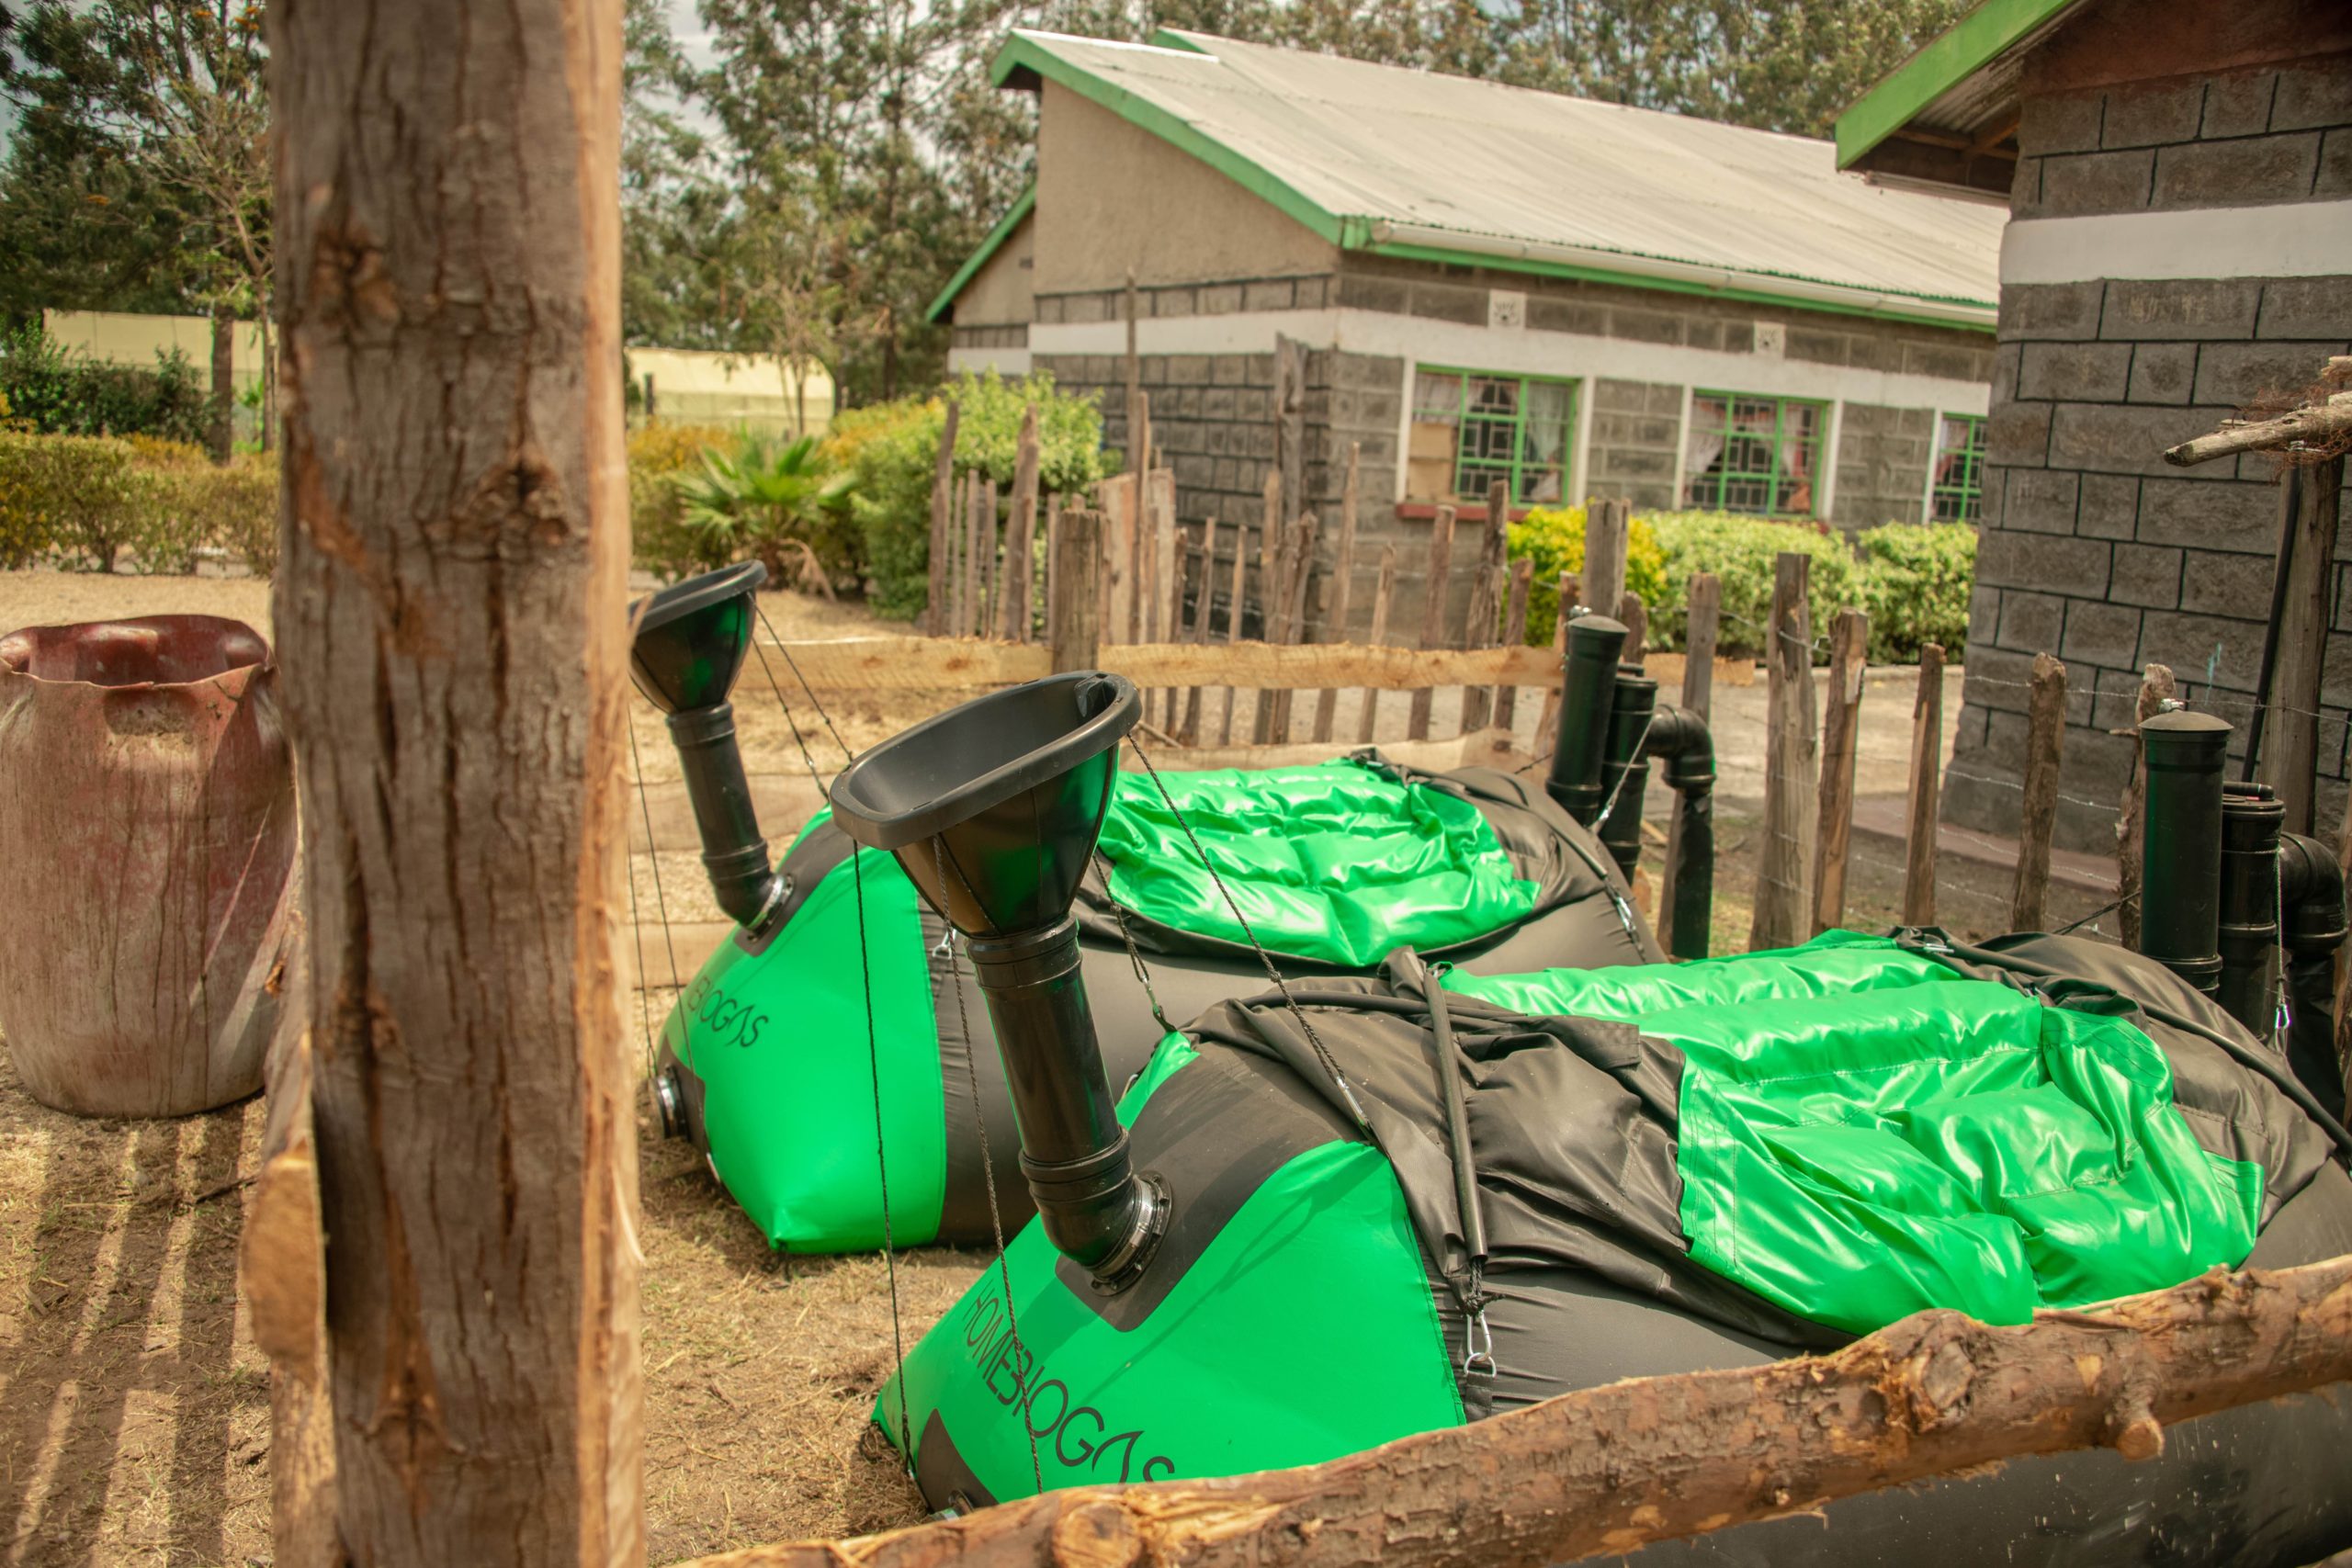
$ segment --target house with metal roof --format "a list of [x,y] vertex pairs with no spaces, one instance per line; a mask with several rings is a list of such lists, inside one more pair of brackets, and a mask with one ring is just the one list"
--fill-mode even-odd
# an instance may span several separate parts
[[[1157,453],[1175,471],[1181,516],[1252,519],[1282,441],[1299,440],[1293,501],[1331,516],[1351,447],[1360,452],[1363,535],[1407,538],[1444,502],[1480,517],[1492,482],[1507,482],[1514,509],[1620,494],[1644,508],[1705,507],[1866,525],[1974,514],[1976,462],[1988,403],[2000,211],[1841,175],[1826,141],[1180,31],[1137,45],[1017,30],[995,60],[995,81],[1041,100],[1035,183],[940,294],[932,313],[953,323],[953,366],[1050,369],[1064,386],[1101,391],[1114,445],[1125,445],[1129,333]],[[1274,384],[1286,344],[1305,371],[1295,393]]]
[[[2250,730],[2289,491],[2263,454],[2186,469],[2166,467],[2160,453],[2245,410],[2297,395],[2352,344],[2352,6],[2335,0],[1985,0],[1849,109],[1836,125],[1839,165],[1890,186],[2005,199],[2009,217],[2000,245],[1998,333],[1963,713],[1944,799],[1948,819],[1989,829],[2014,823],[2021,795],[2030,661],[2045,650],[2066,661],[2070,696],[2058,829],[2062,844],[2108,850],[2134,747],[2130,732],[2145,665],[2170,665],[2198,705],[2234,722],[2233,756]],[[2352,643],[2352,564],[2329,583],[2327,673],[2319,714],[2270,716],[2265,775],[2290,730],[2320,759],[2317,800],[2290,798],[2291,830],[2334,829],[2342,818]],[[2296,489],[2301,537],[2335,539],[2335,488],[2317,481]]]

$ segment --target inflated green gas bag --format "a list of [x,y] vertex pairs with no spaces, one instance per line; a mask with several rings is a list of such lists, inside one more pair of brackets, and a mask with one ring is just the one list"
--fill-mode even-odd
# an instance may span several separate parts
[[[936,1506],[980,1503],[1048,1487],[1300,1465],[1616,1378],[1738,1365],[1839,1343],[1925,1307],[1955,1308],[1996,1324],[2177,1283],[2220,1264],[2305,1262],[2352,1247],[2352,1190],[2319,1128],[2255,1065],[2266,1048],[2151,961],[2066,938],[2013,938],[2007,951],[1964,960],[1931,932],[1884,940],[1835,932],[1799,949],[1702,963],[1483,976],[1395,953],[1377,977],[1294,980],[1296,1011],[1276,994],[1221,1004],[1168,1040],[1125,1104],[1134,1163],[1164,1182],[1174,1207],[1161,1246],[1136,1283],[1106,1296],[1028,1227],[1009,1248],[1010,1286],[992,1269],[915,1349],[875,1411]],[[2352,1521],[2352,1406],[2304,1401],[2211,1417],[2153,1465],[2071,1459],[2059,1492],[2045,1461],[1930,1491],[1851,1500],[1785,1542],[1768,1526],[1715,1540],[1724,1559],[1981,1562],[2144,1561],[2227,1496],[2234,1562],[2287,1561]],[[1472,1258],[1456,1192],[1467,1174],[1487,1249]],[[1465,1109],[1457,1138],[1445,1113],[1444,1074],[1455,1075]],[[1441,1062],[1434,1021],[1442,1008],[1457,1049]]]
[[[1272,771],[1120,775],[1096,863],[1076,907],[1091,1006],[1114,1084],[1139,1070],[1165,1029],[1153,1009],[1178,1021],[1266,981],[1250,936],[1290,975],[1363,974],[1398,945],[1516,966],[1623,964],[1658,956],[1600,843],[1526,781],[1483,769],[1433,775],[1367,757]],[[675,1068],[686,1126],[729,1191],[775,1245],[804,1252],[848,1251],[885,1242],[882,1168],[888,1168],[888,1235],[896,1246],[990,1236],[984,1139],[1007,1232],[1029,1215],[1029,1191],[1013,1161],[1019,1140],[989,1021],[967,960],[889,855],[859,852],[821,815],[786,855],[783,916],[756,939],[739,930],[688,985],[664,1027],[663,1069]]]

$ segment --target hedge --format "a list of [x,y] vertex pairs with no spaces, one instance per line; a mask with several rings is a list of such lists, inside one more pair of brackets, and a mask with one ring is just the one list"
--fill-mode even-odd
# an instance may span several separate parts
[[[1723,592],[1719,648],[1724,654],[1758,656],[1764,652],[1777,555],[1793,550],[1809,556],[1808,609],[1817,638],[1838,608],[1860,606],[1871,616],[1871,657],[1881,663],[1914,660],[1922,643],[1939,641],[1955,660],[1964,653],[1976,535],[1969,524],[1888,525],[1864,531],[1853,539],[1810,525],[1722,513],[1683,512],[1637,515],[1629,529],[1627,582],[1645,601],[1647,646],[1668,650],[1680,649],[1686,628],[1684,595],[1690,578],[1702,571],[1716,574]],[[1555,623],[1557,571],[1581,570],[1585,516],[1580,508],[1537,511],[1510,530],[1510,555],[1536,561],[1526,639],[1537,647],[1550,643]]]
[[217,544],[265,577],[274,570],[277,552],[277,468],[266,455],[248,455],[218,468],[196,446],[164,440],[43,434],[0,431],[0,568],[17,569],[40,563],[109,572],[123,565],[141,573],[193,572],[199,549]]
[[869,607],[888,618],[912,619],[927,603],[931,499],[937,453],[949,398],[959,404],[955,473],[981,473],[997,483],[1001,502],[1012,482],[1021,424],[1030,402],[1040,409],[1040,496],[1083,491],[1110,471],[1102,448],[1101,415],[1091,397],[1060,392],[1046,371],[1007,381],[991,370],[979,377],[966,373],[930,400],[903,399],[836,416],[826,450],[854,475],[853,514],[864,534],[870,582]]
[[0,338],[0,400],[14,425],[36,434],[96,436],[141,434],[193,444],[205,440],[211,420],[208,391],[196,369],[183,354],[160,355],[152,368],[94,361],[66,351],[37,323],[28,323]]

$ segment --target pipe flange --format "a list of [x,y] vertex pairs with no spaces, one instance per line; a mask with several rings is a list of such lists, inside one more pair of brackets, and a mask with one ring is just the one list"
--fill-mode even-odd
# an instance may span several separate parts
[[684,1094],[674,1067],[665,1068],[655,1074],[651,1081],[651,1092],[662,1134],[666,1138],[683,1137],[688,1135],[687,1113]]
[[1134,1178],[1139,1200],[1133,1208],[1133,1222],[1118,1247],[1090,1273],[1091,1287],[1100,1295],[1114,1295],[1132,1286],[1148,1269],[1165,1233],[1172,1206],[1168,1187],[1155,1171],[1140,1171]]

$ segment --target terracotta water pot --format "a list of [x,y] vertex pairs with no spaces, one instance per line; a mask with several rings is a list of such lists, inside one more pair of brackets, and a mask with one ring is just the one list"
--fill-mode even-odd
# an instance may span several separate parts
[[255,1092],[277,1009],[277,963],[288,932],[298,832],[291,761],[276,695],[277,671],[266,641],[240,621],[189,614],[23,629],[0,638],[0,881],[11,919],[0,949],[0,1031],[25,1086],[44,1103],[78,1114],[172,1116],[209,1109]]

